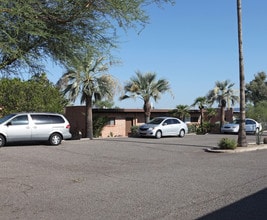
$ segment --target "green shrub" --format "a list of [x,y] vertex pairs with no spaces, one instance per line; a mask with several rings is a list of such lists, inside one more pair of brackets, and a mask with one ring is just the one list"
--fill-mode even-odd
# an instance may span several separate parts
[[195,130],[196,134],[200,135],[201,134],[205,134],[205,132],[203,128],[204,127],[196,127],[196,132]]
[[131,127],[131,136],[138,136],[139,135],[138,132],[139,126],[134,125],[134,126]]
[[218,145],[220,148],[221,149],[232,149],[232,150],[236,148],[237,147],[237,143],[236,140],[227,138],[222,138],[218,144]]
[[102,133],[101,133],[104,127],[109,120],[108,117],[101,117],[97,116],[93,118],[93,136],[96,137],[101,137],[102,135]]
[[188,124],[188,133],[195,133],[196,131],[196,126],[197,128],[196,124]]

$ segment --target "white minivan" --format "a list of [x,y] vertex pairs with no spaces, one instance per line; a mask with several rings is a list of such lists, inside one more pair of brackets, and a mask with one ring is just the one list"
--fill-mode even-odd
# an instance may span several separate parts
[[49,144],[54,145],[60,145],[62,140],[69,139],[71,138],[70,125],[67,119],[63,115],[54,113],[13,113],[15,114],[10,114],[0,119],[0,147],[5,145],[7,143],[12,142],[35,141],[48,141]]

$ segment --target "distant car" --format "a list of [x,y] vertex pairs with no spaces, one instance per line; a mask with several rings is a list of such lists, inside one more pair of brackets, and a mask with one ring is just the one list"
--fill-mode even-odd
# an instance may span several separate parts
[[139,127],[139,135],[142,136],[153,137],[160,138],[163,136],[175,136],[184,137],[188,132],[188,128],[186,124],[184,122],[177,118],[171,117],[155,117],[155,118],[148,122],[149,123],[144,124]]
[[68,121],[64,116],[60,114],[50,113],[13,113],[15,114],[10,114],[0,119],[0,147],[10,142],[37,141],[46,141],[52,145],[59,145],[63,139],[70,139],[71,135],[69,131],[70,129],[70,125]]
[[[246,118],[245,121],[245,129],[246,133],[253,133],[253,134],[257,133],[262,130],[262,125],[255,120],[254,119]],[[238,118],[231,123],[224,124],[221,128],[221,133],[238,133],[239,129],[239,124],[240,120]]]

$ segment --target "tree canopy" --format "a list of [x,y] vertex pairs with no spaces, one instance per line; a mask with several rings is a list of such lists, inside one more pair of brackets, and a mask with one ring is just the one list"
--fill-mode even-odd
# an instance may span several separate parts
[[256,105],[262,101],[267,101],[267,77],[265,72],[260,72],[256,74],[254,79],[246,85],[246,95],[247,101],[251,101],[254,105]]
[[72,60],[69,64],[70,66],[66,73],[61,77],[57,84],[63,91],[70,101],[74,101],[78,98],[81,98],[81,103],[86,103],[86,137],[93,138],[93,122],[92,111],[93,103],[103,99],[112,100],[118,86],[118,82],[116,80],[112,75],[108,74],[109,67],[109,63],[105,63],[105,57],[95,57],[95,54],[88,50],[81,59],[77,58]]
[[206,97],[207,97],[207,101],[212,104],[215,102],[217,102],[221,107],[223,100],[226,108],[226,105],[229,109],[231,105],[233,105],[239,101],[239,97],[240,96],[236,95],[236,91],[232,88],[235,84],[230,82],[230,80],[226,80],[221,82],[216,80],[214,89],[209,91]]
[[46,74],[41,74],[37,75],[34,75],[30,80],[24,81],[18,78],[9,79],[7,78],[2,78],[0,81],[0,115],[4,115],[9,113],[18,112],[40,111],[47,112],[52,112],[63,113],[64,108],[67,104],[67,100],[63,96],[63,95],[55,85],[54,85],[47,79]]
[[145,119],[147,123],[150,119],[151,109],[152,107],[150,101],[151,97],[156,103],[160,98],[162,96],[160,95],[165,93],[166,92],[170,92],[172,95],[171,91],[170,84],[167,80],[162,78],[158,80],[156,79],[157,75],[156,73],[152,72],[147,72],[143,74],[142,72],[138,71],[136,71],[136,75],[130,78],[130,81],[126,82],[124,88],[124,93],[120,98],[120,100],[122,100],[130,98],[140,98],[144,103],[143,107],[145,115]]
[[94,0],[32,0],[23,1],[17,0],[12,1],[6,0],[1,0],[0,9],[0,73],[4,74],[18,73],[20,69],[35,71],[39,71],[44,68],[43,61],[48,58],[63,64],[78,54],[82,53],[85,46],[90,47],[102,52],[109,53],[110,49],[117,46],[117,36],[116,31],[118,27],[125,29],[132,28],[140,28],[149,22],[149,17],[145,11],[145,7],[152,4],[173,3],[173,0],[126,0],[122,1],[112,0],[102,0],[98,1]]

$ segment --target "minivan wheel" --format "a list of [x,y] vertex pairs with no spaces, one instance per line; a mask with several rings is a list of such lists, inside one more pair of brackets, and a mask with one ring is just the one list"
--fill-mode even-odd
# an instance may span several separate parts
[[49,141],[49,143],[52,145],[57,145],[61,144],[62,138],[62,136],[58,133],[54,133],[50,136]]
[[162,135],[161,131],[157,131],[155,135],[156,138],[159,139],[163,136]]
[[4,146],[6,142],[5,137],[2,135],[0,135],[0,147]]
[[185,132],[182,128],[182,130],[180,130],[179,137],[184,137],[185,136]]

